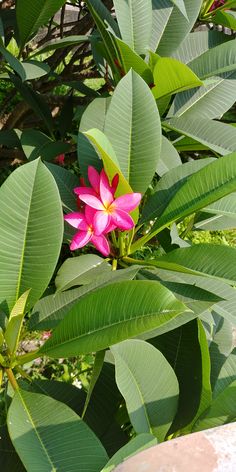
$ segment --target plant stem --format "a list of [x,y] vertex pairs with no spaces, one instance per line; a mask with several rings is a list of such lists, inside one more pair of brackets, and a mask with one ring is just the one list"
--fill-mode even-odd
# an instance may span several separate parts
[[10,382],[14,390],[19,390],[19,386],[17,382],[13,372],[12,369],[8,368],[6,368],[5,371]]
[[117,269],[117,259],[113,259],[112,264],[112,269],[113,271]]

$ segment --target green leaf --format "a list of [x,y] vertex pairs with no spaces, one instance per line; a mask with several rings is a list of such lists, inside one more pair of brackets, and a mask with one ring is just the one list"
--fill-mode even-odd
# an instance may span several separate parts
[[24,80],[33,80],[42,77],[46,75],[50,72],[50,68],[47,63],[32,60],[28,60],[21,63],[24,69],[25,73],[25,79],[21,79]]
[[235,30],[236,28],[236,21],[235,12],[231,10],[227,10],[225,11],[217,11],[214,16],[214,23],[222,25],[233,30]]
[[180,61],[187,64],[191,61],[200,56],[207,51],[212,48],[226,41],[230,41],[230,36],[223,34],[218,31],[210,30],[204,31],[202,30],[189,33],[182,42],[179,46],[177,50],[173,53],[173,57],[174,57]]
[[114,0],[115,11],[123,41],[129,45],[136,52],[141,55],[146,53],[148,49],[150,40],[152,21],[152,7],[151,0]]
[[125,399],[130,419],[136,433],[150,433],[156,436],[159,442],[163,442],[177,411],[179,388],[177,379],[173,370],[160,351],[142,340],[128,340],[110,348],[115,359],[116,377],[117,385]]
[[39,28],[47,23],[51,17],[53,17],[58,10],[63,6],[66,0],[35,0],[32,5],[31,0],[18,0],[16,7],[16,17],[20,40],[20,45],[22,49],[33,33],[36,33]]
[[171,169],[176,167],[182,164],[181,161],[180,157],[177,151],[172,143],[164,136],[162,136],[162,141],[160,159],[158,162],[157,169],[156,169],[158,176],[162,176]]
[[[92,472],[99,472],[107,460],[107,455],[102,445],[98,439],[85,423],[68,407],[64,404],[44,395],[28,392],[24,390],[18,390],[15,394],[8,412],[8,428],[10,436],[15,448],[27,470],[34,472],[44,472],[52,471],[71,472],[85,469]],[[68,454],[68,443],[70,446],[70,454]]]
[[151,70],[147,63],[124,42],[120,39],[116,37],[112,37],[112,41],[113,41],[119,54],[118,58],[116,58],[120,60],[120,63],[116,65],[122,69],[125,74],[132,68],[133,70],[143,78],[148,85],[153,85],[153,75]]
[[95,167],[99,172],[101,170],[102,164],[97,153],[95,148],[89,140],[83,133],[89,130],[94,128],[98,129],[103,132],[104,128],[106,114],[110,103],[110,97],[102,98],[99,97],[93,100],[87,107],[83,115],[80,123],[80,127],[78,136],[77,149],[78,159],[82,175],[85,179],[87,181],[88,166],[91,165]]
[[[222,365],[215,383],[213,393],[213,397],[214,399],[218,397],[233,381],[236,381],[236,348],[234,348],[228,355]],[[231,326],[231,332],[232,330],[232,324]]]
[[25,314],[26,304],[30,291],[28,290],[17,300],[10,314],[7,325],[5,333],[5,339],[11,355],[14,354],[18,346],[19,339],[21,331],[23,320]]
[[[158,229],[195,212],[211,203],[216,201],[235,190],[236,178],[236,154],[233,153],[229,155],[216,160],[198,171],[198,172],[192,175],[179,189],[173,197],[153,227],[152,232],[158,231]],[[211,176],[211,180],[209,182],[209,172]]]
[[89,388],[87,393],[83,411],[82,418],[84,418],[94,389],[97,381],[101,373],[104,361],[105,354],[106,350],[101,350],[103,351],[98,351],[95,356],[95,358],[93,368],[89,385]]
[[8,433],[7,428],[5,425],[0,427],[0,467],[2,471],[21,472],[25,472],[26,470],[23,466],[23,465],[13,446]]
[[143,433],[138,435],[135,437],[118,451],[108,462],[101,472],[112,472],[115,468],[117,466],[122,463],[130,457],[144,450],[157,444],[157,439],[151,434],[147,433]]
[[[104,349],[113,344],[161,326],[185,311],[185,305],[176,300],[173,294],[156,282],[148,281],[127,281],[125,282],[118,282],[102,288],[80,300],[70,311],[64,319],[55,330],[50,338],[39,351],[43,354],[47,354],[51,357],[68,357],[100,350]],[[122,304],[119,303],[122,295]]]
[[173,10],[173,4],[171,0],[152,0],[152,29],[150,43],[150,47],[151,51],[156,51],[157,48],[169,19],[171,14]]
[[[206,398],[208,403],[211,399],[210,378],[210,367],[209,354],[204,355],[204,349],[206,342],[202,342],[199,333],[199,321],[193,320],[173,331],[152,339],[149,342],[162,352],[165,357],[174,370],[178,380],[180,389],[179,398],[178,411],[171,429],[172,433],[188,426],[195,417],[198,411],[202,397]],[[209,380],[203,384],[204,372],[206,372]]]
[[185,2],[185,6],[188,20],[187,20],[175,5],[168,19],[168,22],[163,24],[162,28],[162,35],[157,50],[159,55],[164,56],[168,56],[172,54],[178,47],[184,39],[187,34],[191,31],[196,21],[200,11],[202,0],[188,0],[188,2]]
[[16,88],[24,100],[27,102],[29,106],[46,126],[51,134],[53,127],[53,121],[52,117],[51,112],[47,104],[42,95],[34,91],[32,87],[25,83],[22,83],[20,79],[16,76],[10,75],[10,77]]
[[160,155],[161,143],[161,128],[159,115],[155,101],[150,90],[145,82],[134,72],[130,71],[119,83],[115,90],[106,116],[105,127],[105,133],[111,142],[117,157],[121,170],[134,192],[139,192],[144,193],[151,181],[156,170],[158,160]]
[[159,57],[155,65],[153,73],[154,77],[154,82],[155,86],[152,90],[153,94],[156,99],[172,94],[180,92],[180,91],[203,85],[202,81],[192,71],[189,67],[173,58],[163,57]]
[[221,155],[225,155],[236,150],[236,129],[232,126],[205,118],[189,116],[186,120],[184,116],[177,118],[172,118],[163,124],[168,128],[174,130],[189,137],[194,139],[210,149]]
[[[115,374],[113,365],[104,362],[102,370],[93,390],[87,410],[84,419],[85,422],[100,440],[110,456],[114,454],[120,447],[127,443],[128,437],[119,424],[116,417],[122,398],[115,381]],[[81,417],[83,408],[86,398],[86,394],[84,390],[67,383],[50,380],[35,380],[31,385],[36,393],[41,393],[49,396],[67,405],[71,408]]]
[[235,268],[236,260],[236,249],[228,246],[215,245],[211,244],[199,244],[186,248],[177,249],[155,260],[155,265],[162,268],[172,270],[183,272],[187,272],[199,274],[199,275],[204,274],[208,276],[219,278],[231,283],[236,280]]
[[212,403],[210,407],[195,424],[192,431],[194,432],[201,431],[205,429],[213,428],[225,424],[235,421],[236,417],[235,407],[236,389],[236,380],[231,383],[228,386]]
[[79,285],[85,285],[93,282],[102,275],[108,273],[113,269],[111,267],[103,258],[93,254],[86,254],[73,258],[69,258],[63,263],[58,272],[55,280],[55,284],[58,291],[66,290],[74,286]]
[[186,19],[188,20],[186,9],[185,5],[184,0],[171,0],[174,4],[179,10]]
[[136,275],[140,267],[136,266],[131,266],[131,267],[124,269],[113,271],[110,273],[105,274],[99,277],[96,281],[91,284],[80,287],[75,289],[60,293],[53,294],[43,298],[36,303],[33,313],[30,318],[29,323],[29,329],[36,330],[45,330],[53,328],[60,322],[75,303],[81,298],[101,287],[115,282],[121,280],[132,280]]
[[117,52],[112,40],[112,38],[108,31],[104,20],[109,24],[108,17],[110,18],[110,14],[104,6],[100,0],[87,0],[86,3],[90,13],[93,18],[96,25],[103,41],[103,44],[105,52],[105,58],[109,64],[111,68],[115,81],[119,82],[120,76],[120,72],[117,68],[114,61],[117,56]]
[[47,42],[42,46],[38,48],[30,54],[30,57],[34,57],[38,55],[44,54],[48,52],[57,50],[58,49],[65,48],[69,46],[74,46],[81,43],[88,42],[89,40],[89,36],[83,35],[73,35],[62,38],[59,38],[51,40]]
[[78,210],[77,201],[76,197],[73,190],[79,185],[78,177],[72,172],[60,166],[54,164],[48,163],[44,163],[49,170],[53,176],[57,184],[61,199],[62,205],[68,210],[72,212]]
[[158,182],[154,189],[154,193],[148,198],[146,203],[143,209],[142,216],[142,222],[152,220],[156,217],[161,215],[175,195],[188,180],[191,175],[194,174],[207,165],[215,160],[214,158],[207,158],[199,160],[193,161],[182,164],[177,167],[175,167],[165,174]]
[[26,129],[22,131],[21,138],[21,144],[24,152],[28,160],[33,160],[39,157],[47,160],[51,160],[60,154],[70,150],[70,145],[66,143],[53,141],[52,139],[40,131],[32,129]]
[[54,180],[50,173],[40,160],[36,160],[19,168],[10,175],[0,189],[1,206],[0,213],[0,303],[6,302],[10,311],[20,296],[31,287],[27,307],[32,307],[46,289],[54,271],[60,251],[63,232],[62,210],[58,190]]
[[213,312],[213,315],[215,323],[210,341],[209,349],[211,361],[211,382],[212,390],[214,390],[215,385],[219,376],[222,366],[227,362],[227,358],[230,354],[232,350],[233,342],[233,333],[232,324],[226,319],[222,317],[217,315]]
[[0,52],[13,70],[18,74],[22,81],[26,80],[26,75],[25,70],[21,62],[5,48],[4,47],[0,45]]
[[216,76],[223,73],[235,70],[236,68],[236,57],[235,40],[233,40],[220,44],[210,49],[199,56],[192,61],[188,63],[189,66],[198,77],[203,80],[210,77]]
[[234,103],[236,99],[235,84],[236,70],[220,74],[212,79],[205,80],[205,86],[197,89],[188,90],[177,95],[168,113],[168,117],[174,116],[178,117],[183,116],[187,119],[190,117],[209,118],[213,119],[218,118],[230,108]]

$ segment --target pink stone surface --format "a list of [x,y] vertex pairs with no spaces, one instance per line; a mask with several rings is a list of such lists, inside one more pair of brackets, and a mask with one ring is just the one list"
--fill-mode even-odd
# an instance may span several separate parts
[[114,469],[114,472],[236,472],[236,422],[231,424],[181,437],[150,448],[132,457]]

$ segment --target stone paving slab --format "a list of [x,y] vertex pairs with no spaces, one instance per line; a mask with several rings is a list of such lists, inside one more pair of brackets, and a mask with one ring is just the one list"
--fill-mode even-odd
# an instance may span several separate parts
[[114,472],[236,472],[236,422],[231,424],[211,429],[174,439],[148,449],[132,457],[114,469]]

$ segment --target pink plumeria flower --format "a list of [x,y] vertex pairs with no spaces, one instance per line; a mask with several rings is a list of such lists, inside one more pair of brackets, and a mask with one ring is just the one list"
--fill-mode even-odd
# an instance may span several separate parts
[[97,234],[101,234],[112,225],[122,230],[131,230],[135,225],[133,219],[128,213],[133,210],[139,205],[141,198],[141,193],[132,193],[123,195],[117,198],[115,198],[107,176],[104,170],[102,170],[100,176],[99,188],[100,198],[91,194],[80,194],[80,199],[89,206],[97,210],[94,217],[94,226],[96,229]]
[[[91,186],[91,187],[86,186],[84,182],[84,179],[80,179],[82,180],[82,186],[74,188],[74,193],[80,197],[80,195],[87,194],[93,195],[99,197],[100,195],[100,175],[98,171],[92,166],[88,166],[88,179]],[[117,188],[119,181],[119,176],[117,173],[113,178],[111,186],[109,185],[110,189],[113,194],[114,195],[117,189]]]
[[90,242],[95,246],[98,251],[106,257],[110,254],[110,249],[109,244],[105,236],[99,232],[97,230],[94,224],[94,219],[96,212],[94,209],[86,205],[84,214],[80,212],[75,212],[65,215],[64,218],[69,224],[79,230],[72,239],[70,246],[71,251],[81,248]]

